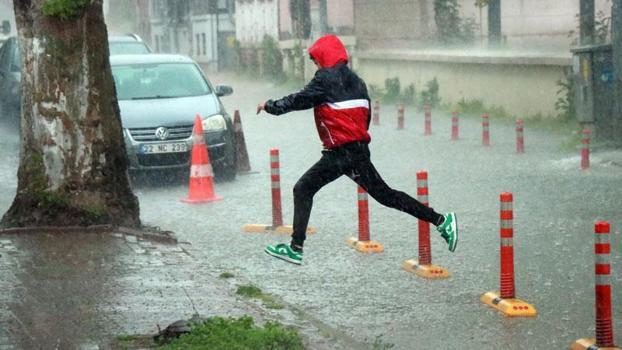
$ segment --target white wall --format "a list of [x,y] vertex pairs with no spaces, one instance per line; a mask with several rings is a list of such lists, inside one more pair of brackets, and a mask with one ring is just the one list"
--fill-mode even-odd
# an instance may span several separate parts
[[[501,0],[501,17],[502,34],[506,39],[508,44],[513,47],[540,47],[544,49],[567,49],[574,37],[569,37],[569,31],[578,31],[578,17],[580,0]],[[483,7],[480,18],[480,11],[474,4],[474,0],[460,0],[462,16],[467,18],[472,17],[481,25],[484,36],[487,37],[487,7]],[[605,16],[610,16],[611,10],[611,0],[595,0],[596,14],[602,11]]]
[[244,46],[250,44],[260,43],[266,34],[278,40],[278,0],[252,0],[250,1],[236,1],[236,39]]

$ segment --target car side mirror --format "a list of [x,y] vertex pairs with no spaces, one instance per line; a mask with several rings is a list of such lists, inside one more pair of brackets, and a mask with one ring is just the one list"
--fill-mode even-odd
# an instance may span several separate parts
[[231,86],[225,85],[216,85],[215,90],[216,95],[219,97],[227,96],[232,94],[233,93],[233,89]]
[[11,30],[11,26],[9,21],[8,20],[4,20],[3,22],[2,20],[2,24],[1,28],[2,34],[7,35],[9,34]]

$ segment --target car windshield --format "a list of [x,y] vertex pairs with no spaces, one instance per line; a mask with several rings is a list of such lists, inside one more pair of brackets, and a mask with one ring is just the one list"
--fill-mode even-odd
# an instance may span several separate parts
[[115,81],[117,92],[117,98],[121,100],[144,99],[171,98],[204,95],[211,93],[209,86],[197,67],[191,63],[167,63],[161,64],[121,65],[112,67],[113,76]]
[[109,42],[109,49],[110,55],[129,54],[144,54],[151,53],[147,47],[144,43],[140,42]]

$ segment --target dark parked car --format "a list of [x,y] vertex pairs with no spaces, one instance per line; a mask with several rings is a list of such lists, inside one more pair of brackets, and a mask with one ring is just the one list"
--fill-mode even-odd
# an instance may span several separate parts
[[210,159],[216,178],[231,180],[235,177],[237,160],[233,126],[230,118],[218,97],[232,94],[232,87],[221,85],[213,87],[199,67],[192,59],[179,55],[149,54],[151,55],[119,55],[109,56],[117,91],[127,152],[130,162],[130,170],[189,169],[192,144],[193,125],[197,113],[201,116],[205,142],[208,147]]
[[21,62],[17,39],[16,37],[10,37],[0,48],[0,118],[5,119],[11,118],[16,120],[19,111],[21,96]]
[[108,38],[110,55],[127,54],[147,54],[152,52],[151,48],[145,43],[142,40],[138,35],[134,34],[129,34],[125,35],[110,35]]
[[[10,37],[0,48],[0,119],[18,119],[20,107],[21,93],[21,67],[20,52],[17,37]],[[135,34],[130,34],[126,35],[119,35],[109,36],[109,47],[111,55],[116,54],[141,54],[150,53],[151,49]]]

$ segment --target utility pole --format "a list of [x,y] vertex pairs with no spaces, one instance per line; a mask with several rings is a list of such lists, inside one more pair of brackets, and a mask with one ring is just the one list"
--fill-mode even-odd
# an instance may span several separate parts
[[615,78],[614,82],[615,94],[616,98],[614,98],[615,102],[613,121],[614,128],[616,128],[615,134],[619,138],[615,141],[618,141],[622,134],[622,0],[612,0],[611,23],[611,36],[614,72],[613,74]]
[[595,18],[595,11],[594,0],[580,0],[580,38],[579,42],[581,46],[594,44]]
[[323,35],[327,34],[329,29],[328,26],[327,4],[327,0],[319,0],[319,8],[320,26],[320,30],[322,35]]
[[501,0],[490,0],[488,3],[488,33],[489,47],[496,47],[500,46],[501,42]]

